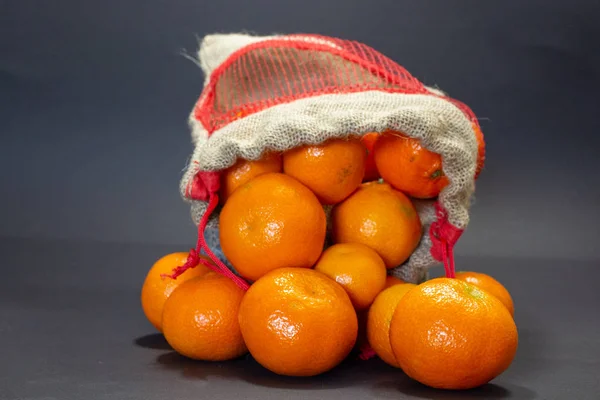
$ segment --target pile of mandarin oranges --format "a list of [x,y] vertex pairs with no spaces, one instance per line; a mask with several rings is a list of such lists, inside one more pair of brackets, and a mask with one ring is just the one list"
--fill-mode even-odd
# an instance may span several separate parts
[[[164,275],[186,262],[188,252],[173,253],[160,258],[150,269],[142,286],[141,303],[146,317],[178,353],[193,360],[224,361],[250,355],[265,368],[277,374],[291,376],[316,376],[334,368],[355,351],[370,351],[391,366],[400,369],[413,379],[434,388],[467,389],[485,384],[506,370],[515,356],[518,338],[511,295],[497,280],[483,273],[461,272],[454,278],[434,278],[418,284],[408,283],[388,274],[388,270],[404,263],[419,244],[423,229],[413,199],[434,199],[447,184],[440,155],[423,148],[419,142],[396,131],[330,140],[316,145],[306,145],[281,153],[267,152],[257,161],[239,160],[221,175],[219,229],[221,249],[238,274],[251,284],[247,292],[226,277],[201,264],[174,279]],[[480,149],[479,163],[484,162],[482,133],[476,131]]]

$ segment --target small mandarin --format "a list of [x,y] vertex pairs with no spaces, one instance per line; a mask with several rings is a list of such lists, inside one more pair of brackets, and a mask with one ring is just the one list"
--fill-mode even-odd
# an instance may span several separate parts
[[391,287],[384,289],[375,299],[369,310],[367,321],[367,339],[372,348],[381,359],[388,364],[395,367],[399,367],[390,344],[390,326],[393,314],[399,302],[407,292],[417,285],[406,283],[404,284],[397,284]]
[[324,246],[326,231],[326,219],[323,207],[312,192],[294,178],[280,173],[267,173],[254,178],[233,192],[220,213],[220,242],[224,254],[242,277],[251,280],[256,280],[269,271],[283,267],[311,268],[320,256]]
[[[168,254],[156,261],[147,274],[142,287],[141,294],[141,301],[143,312],[148,320],[158,331],[162,332],[162,325],[161,321],[164,305],[167,299],[176,288],[185,281],[202,276],[212,270],[201,264],[187,271],[175,279],[168,277],[163,277],[162,274],[171,274],[174,268],[185,264],[189,253],[185,252],[177,252]],[[201,256],[205,260],[213,264],[207,257]]]
[[187,281],[176,289],[165,304],[162,321],[165,338],[175,351],[182,355],[193,359],[211,361],[222,361],[237,358],[248,352],[241,334],[238,319],[239,305],[245,293],[233,281],[217,273],[213,273]]
[[443,188],[447,186],[449,182],[442,169],[442,161],[441,156],[422,147],[418,139],[408,137],[402,134],[394,132],[386,132],[376,141],[374,149],[374,155],[377,168],[383,179],[397,189],[412,197],[424,199],[437,197]]
[[223,205],[233,192],[240,186],[246,183],[255,177],[266,173],[277,172],[282,172],[282,162],[280,154],[272,152],[271,151],[258,160],[248,160],[240,159],[232,166],[225,171],[221,176],[221,182],[219,196]]
[[510,314],[514,316],[514,304],[511,296],[507,289],[502,284],[492,277],[484,273],[470,272],[465,272],[461,271],[456,273],[456,279],[459,279],[474,285],[490,293],[500,300],[506,307],[509,310]]
[[360,243],[366,245],[376,251],[384,261],[388,269],[398,266],[408,259],[419,243],[421,238],[422,226],[416,210],[410,199],[401,192],[394,189],[387,183],[374,182],[362,183],[360,188],[344,201],[333,208],[332,213],[332,235],[334,243]]
[[332,245],[324,251],[314,268],[339,283],[347,292],[356,310],[362,310],[367,309],[377,295],[384,288],[386,277],[386,266],[380,256],[373,250],[365,245],[358,243],[344,243]]
[[346,198],[360,185],[365,173],[366,150],[359,138],[351,137],[347,139],[333,139],[317,145],[304,145],[285,152],[283,156],[283,167],[284,173],[293,177],[313,191],[321,202],[326,205],[336,204]]

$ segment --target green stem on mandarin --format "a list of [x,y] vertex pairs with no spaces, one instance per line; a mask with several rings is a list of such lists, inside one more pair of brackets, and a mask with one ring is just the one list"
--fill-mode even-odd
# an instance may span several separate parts
[[434,171],[430,176],[431,179],[435,179],[443,176],[444,174],[442,170],[441,169],[437,169],[439,170]]

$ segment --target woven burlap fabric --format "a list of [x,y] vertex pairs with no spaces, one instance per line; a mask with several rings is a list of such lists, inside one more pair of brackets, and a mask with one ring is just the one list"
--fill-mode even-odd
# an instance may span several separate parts
[[[234,164],[238,158],[253,160],[259,159],[266,150],[283,151],[305,144],[317,144],[329,139],[389,130],[400,131],[409,136],[419,139],[424,147],[442,156],[442,167],[450,182],[439,196],[440,203],[447,210],[449,222],[461,230],[468,226],[470,200],[473,194],[477,154],[477,144],[471,123],[461,110],[444,98],[425,94],[406,94],[372,90],[354,93],[317,95],[274,106],[234,121],[215,131],[209,136],[192,112],[189,119],[194,147],[190,162],[180,184],[182,196],[191,203],[192,217],[197,225],[206,207],[205,202],[186,199],[185,192],[192,178],[199,171],[220,171]],[[390,271],[396,276],[407,281],[416,282],[423,280],[429,268],[437,264],[430,252],[429,228],[435,217],[433,201],[415,201],[423,226],[423,237],[418,247],[406,263]],[[235,51],[248,44],[273,37],[255,37],[241,34],[225,35],[209,35],[203,40],[199,53],[200,63],[207,77]],[[218,233],[218,209],[211,218],[207,229]],[[218,234],[210,233],[211,244],[223,258],[218,243]],[[437,94],[442,94],[436,89],[430,89]]]

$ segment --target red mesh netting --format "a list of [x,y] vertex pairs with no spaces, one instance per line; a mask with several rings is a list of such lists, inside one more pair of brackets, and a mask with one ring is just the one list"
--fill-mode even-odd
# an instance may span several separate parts
[[[314,35],[289,35],[282,38],[259,42],[245,47],[230,56],[212,75],[195,109],[195,116],[204,125],[208,132],[212,132],[238,118],[264,109],[271,106],[311,96],[335,93],[349,93],[370,90],[378,90],[403,93],[429,93],[425,87],[404,68],[370,47],[357,42]],[[462,109],[472,115],[468,108],[457,102]]]

